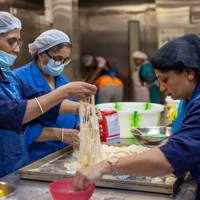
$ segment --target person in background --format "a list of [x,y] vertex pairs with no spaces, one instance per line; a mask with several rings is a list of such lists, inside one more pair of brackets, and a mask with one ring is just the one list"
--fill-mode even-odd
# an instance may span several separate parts
[[[14,72],[24,83],[29,84],[33,88],[38,91],[44,91],[50,92],[61,86],[69,83],[69,81],[62,73],[63,69],[70,63],[71,48],[71,44],[68,35],[61,31],[56,29],[52,29],[42,33],[42,34],[37,37],[33,43],[29,44],[29,53],[33,56],[34,60],[22,67],[15,69]],[[77,114],[63,114],[58,116],[55,124],[50,121],[44,121],[40,123],[36,124],[30,122],[26,130],[27,139],[29,146],[30,161],[33,161],[64,147],[68,144],[72,144],[75,148],[79,146],[78,128],[79,124],[79,118]],[[63,131],[63,136],[61,139],[60,134]]]
[[117,102],[121,102],[123,99],[123,85],[122,81],[118,78],[117,78],[115,73],[112,71],[112,67],[111,66],[104,58],[100,57],[95,57],[90,55],[86,55],[84,56],[83,57],[83,63],[85,67],[85,72],[83,76],[83,81],[96,85],[98,89],[98,95],[96,104],[97,103]]
[[[8,12],[0,11],[0,84],[0,158],[0,177],[5,175],[18,169],[29,162],[29,158],[27,142],[25,131],[30,121],[37,124],[43,121],[50,121],[55,124],[58,114],[69,113],[77,113],[78,103],[71,101],[65,99],[71,97],[79,100],[95,94],[97,89],[96,86],[82,82],[71,82],[56,89],[51,92],[41,91],[36,91],[22,81],[12,72],[10,68],[13,64],[19,52],[22,45],[20,33],[21,28],[22,28],[20,20],[9,13]],[[61,131],[60,133],[60,139],[62,136]]]
[[172,124],[173,134],[169,137],[167,142],[140,154],[119,158],[113,157],[91,166],[78,170],[74,180],[74,188],[77,190],[82,190],[88,187],[88,184],[100,178],[105,174],[128,174],[138,176],[161,176],[167,174],[175,173],[178,177],[189,171],[197,183],[198,187],[196,199],[200,199],[199,193],[200,185],[200,158],[199,154],[200,150],[200,81],[200,38],[195,35],[191,34],[173,40],[167,43],[156,52],[152,59],[152,64],[159,81],[160,81],[160,90],[175,100],[179,99],[181,101],[177,118]]
[[133,70],[132,74],[132,78],[134,86],[134,101],[139,102],[145,102],[160,103],[159,94],[159,89],[157,79],[153,68],[151,64],[148,60],[148,56],[144,52],[140,51],[135,51],[132,55],[133,62],[134,62],[136,66],[136,70]]

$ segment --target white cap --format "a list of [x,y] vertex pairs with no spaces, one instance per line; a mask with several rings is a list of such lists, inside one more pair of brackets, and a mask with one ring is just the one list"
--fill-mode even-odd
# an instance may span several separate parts
[[148,58],[147,54],[141,51],[136,51],[132,54],[132,58],[140,58],[138,59],[148,60]]
[[6,33],[12,30],[17,29],[21,30],[22,27],[21,22],[20,20],[12,15],[8,12],[2,11],[0,11],[0,34],[5,33]]
[[33,57],[39,53],[41,53],[61,43],[69,43],[70,45],[70,40],[68,36],[68,35],[61,31],[56,29],[52,29],[44,32],[36,38],[34,42],[28,45],[29,49],[29,52]]
[[96,59],[98,63],[98,67],[104,68],[106,65],[106,60],[102,57],[96,57]]

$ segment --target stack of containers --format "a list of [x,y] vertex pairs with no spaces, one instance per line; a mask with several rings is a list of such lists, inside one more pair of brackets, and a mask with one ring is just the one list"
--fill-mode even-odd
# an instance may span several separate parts
[[178,106],[180,102],[180,100],[174,100],[169,96],[168,95],[165,99],[167,106],[167,110],[168,124],[171,124],[173,120],[177,117],[177,114]]

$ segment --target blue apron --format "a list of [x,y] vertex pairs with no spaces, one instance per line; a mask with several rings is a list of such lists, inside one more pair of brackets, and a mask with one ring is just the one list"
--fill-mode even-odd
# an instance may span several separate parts
[[[15,170],[29,162],[29,157],[27,149],[26,138],[25,134],[21,134],[24,132],[22,130],[21,133],[16,133],[16,132],[3,129],[0,129],[0,158],[1,156],[0,163],[0,177],[10,172]],[[6,78],[6,79],[1,81],[0,84],[0,94],[2,94],[6,96],[12,100],[18,99],[22,99],[22,96],[19,83],[17,78],[12,72],[10,69],[4,69],[2,70]]]
[[[181,128],[183,121],[184,120],[189,109],[192,104],[195,100],[199,100],[200,99],[200,95],[199,92],[195,94],[194,94],[191,99],[186,106],[186,101],[188,100],[182,100],[179,105],[178,110],[178,115],[176,119],[172,121],[172,130],[173,134],[177,134],[175,133]],[[190,170],[190,172],[197,183],[200,184],[200,164],[199,164],[192,170]]]

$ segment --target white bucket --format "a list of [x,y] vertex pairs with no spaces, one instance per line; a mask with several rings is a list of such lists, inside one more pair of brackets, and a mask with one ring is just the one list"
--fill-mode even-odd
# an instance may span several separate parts
[[164,106],[160,104],[149,103],[131,102],[120,102],[116,103],[108,103],[95,105],[101,110],[104,110],[115,109],[118,111],[118,115],[120,132],[120,137],[123,138],[133,138],[133,134],[131,132],[132,127],[141,128],[149,126],[155,126],[160,125],[160,119],[161,113],[164,109]]

